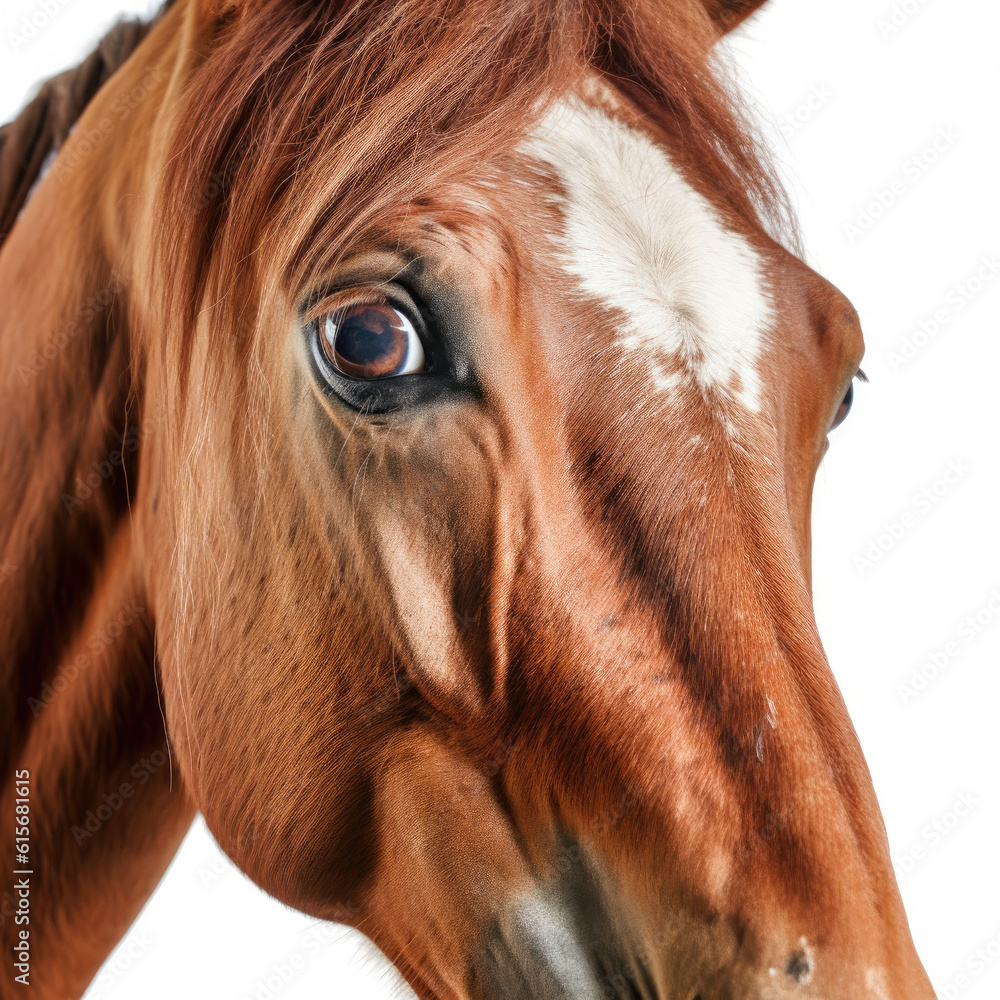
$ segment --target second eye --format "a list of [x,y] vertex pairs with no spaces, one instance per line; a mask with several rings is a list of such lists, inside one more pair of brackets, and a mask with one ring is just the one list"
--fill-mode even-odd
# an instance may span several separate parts
[[344,375],[359,379],[381,379],[425,371],[426,364],[424,346],[413,322],[405,312],[387,301],[353,305],[326,314],[318,318],[318,330],[320,346],[331,365]]

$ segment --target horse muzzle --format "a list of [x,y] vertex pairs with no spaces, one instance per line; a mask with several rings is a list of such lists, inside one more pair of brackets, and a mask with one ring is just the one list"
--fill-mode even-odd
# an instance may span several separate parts
[[557,880],[528,893],[491,924],[474,956],[475,1000],[778,1000],[820,997],[841,1000],[933,1000],[930,984],[900,973],[907,983],[890,988],[887,970],[869,963],[848,961],[822,939],[792,938],[785,931],[768,931],[765,913],[755,921],[741,921],[676,903],[654,917],[622,902],[580,845],[564,838],[560,845]]

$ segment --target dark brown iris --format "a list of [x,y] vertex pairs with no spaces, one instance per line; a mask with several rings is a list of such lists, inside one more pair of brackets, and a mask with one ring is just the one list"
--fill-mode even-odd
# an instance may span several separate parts
[[389,303],[350,306],[320,317],[320,342],[328,358],[337,369],[348,375],[361,378],[384,378],[398,373],[403,367],[409,355],[412,326],[404,314]]

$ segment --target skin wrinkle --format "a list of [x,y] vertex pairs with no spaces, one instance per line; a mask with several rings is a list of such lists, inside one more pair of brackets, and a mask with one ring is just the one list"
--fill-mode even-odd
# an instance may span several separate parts
[[[796,259],[780,191],[707,52],[743,5],[483,0],[235,0],[222,20],[212,0],[177,0],[84,112],[64,151],[68,163],[116,98],[157,69],[164,86],[56,185],[58,162],[28,203],[0,253],[0,346],[11,391],[0,399],[12,440],[42,443],[0,451],[0,502],[7,563],[24,568],[19,585],[0,588],[0,670],[16,711],[5,759],[36,772],[50,878],[37,886],[33,988],[40,1000],[80,994],[154,887],[197,809],[227,855],[262,888],[300,911],[360,927],[398,966],[422,1000],[525,1000],[548,982],[553,998],[578,990],[708,1000],[854,999],[878,988],[888,1000],[926,1000],[932,993],[909,936],[869,775],[815,630],[809,592],[809,496],[828,426],[859,360],[862,338],[844,297]],[[378,289],[396,281],[427,307],[462,386],[383,413],[343,398],[310,364],[309,309],[336,288]],[[24,705],[126,598],[145,604],[148,621],[33,719]],[[168,431],[143,437],[133,463],[67,520],[59,495],[120,439],[126,404],[148,421],[162,414]],[[139,807],[124,807],[80,850],[66,832],[165,740],[170,760]],[[14,374],[116,274],[128,275],[113,316],[95,315],[35,379]],[[610,221],[600,229],[575,203],[562,145],[590,148]],[[631,265],[620,296],[547,238],[585,248],[590,233]],[[805,936],[814,966],[808,991],[787,971]],[[524,154],[548,122],[546,169]],[[79,382],[102,359],[100,384]]]

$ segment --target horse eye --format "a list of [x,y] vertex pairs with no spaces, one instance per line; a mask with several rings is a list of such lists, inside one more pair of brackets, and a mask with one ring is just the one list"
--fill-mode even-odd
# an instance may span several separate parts
[[326,357],[336,370],[348,376],[361,379],[380,379],[420,372],[425,369],[425,350],[414,324],[406,313],[388,302],[350,306],[321,316],[318,321],[319,343]]
[[842,424],[850,412],[854,398],[854,382],[852,381],[845,396],[838,409],[830,429],[835,428]]

